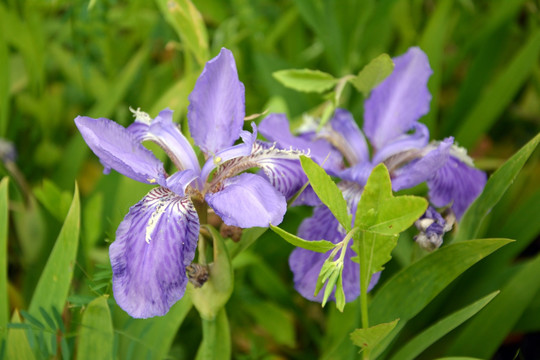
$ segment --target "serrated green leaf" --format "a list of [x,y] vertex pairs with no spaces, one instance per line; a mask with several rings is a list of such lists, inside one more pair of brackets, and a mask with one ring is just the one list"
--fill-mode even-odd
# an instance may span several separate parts
[[398,323],[399,319],[394,320],[394,321],[386,323],[382,323],[368,328],[362,329],[357,329],[353,331],[350,335],[353,344],[361,348],[360,352],[364,350],[368,350],[372,349],[384,339],[395,327]]
[[470,267],[499,248],[513,241],[506,239],[481,239],[463,242],[443,247],[405,268],[393,276],[377,291],[370,305],[370,321],[376,322],[384,322],[394,318],[399,318],[403,321],[409,320],[421,310],[454,279]]
[[351,220],[348,211],[347,204],[340,190],[330,177],[321,167],[308,157],[302,156],[300,158],[302,167],[306,174],[313,189],[319,198],[329,209],[348,233],[351,229]]
[[390,75],[394,68],[394,63],[388,54],[382,54],[369,62],[359,73],[357,76],[351,78],[349,81],[354,87],[366,97],[367,97],[373,88],[374,88]]
[[190,0],[156,0],[158,6],[169,23],[174,29],[184,44],[193,54],[201,66],[209,59],[207,30],[202,17],[197,9]]
[[318,70],[302,69],[291,69],[287,70],[281,70],[273,73],[273,77],[287,87],[298,91],[307,92],[314,92],[321,93],[329,90],[337,84],[339,80],[335,78],[330,74]]
[[428,328],[412,339],[395,354],[390,360],[405,360],[414,359],[431,345],[474,315],[487,305],[493,298],[499,294],[498,290],[461,309],[444,318]]
[[[29,360],[36,359],[27,338],[26,331],[22,329],[10,328],[8,332],[7,341],[7,359],[14,360]],[[15,310],[12,317],[11,322],[14,324],[21,324],[21,319],[17,310]]]
[[359,227],[360,229],[381,234],[398,234],[409,227],[424,213],[427,208],[427,201],[423,198],[412,196],[405,196],[393,197],[390,177],[385,165],[381,163],[374,168],[367,182],[356,210],[355,227]]
[[65,221],[37,285],[29,307],[29,313],[39,318],[41,315],[39,310],[41,307],[48,309],[55,307],[58,309],[63,309],[66,301],[70,286],[76,259],[78,245],[80,225],[80,208],[78,188],[76,184],[72,203]]
[[487,215],[498,202],[517,176],[527,160],[535,149],[540,141],[540,134],[538,134],[524,146],[498,169],[488,180],[483,191],[468,209],[464,215],[458,227],[458,231],[453,240],[457,242],[473,238],[477,236],[478,231]]
[[92,301],[88,306],[82,316],[82,322],[78,337],[78,343],[77,360],[113,359],[113,348],[114,334],[111,315],[107,302],[107,296],[102,296]]
[[316,252],[323,253],[333,249],[336,245],[329,241],[325,240],[311,241],[305,240],[282,229],[276,226],[270,225],[271,230],[280,236],[285,240],[294,246],[299,247]]
[[8,223],[8,208],[9,204],[8,189],[8,178],[6,177],[0,181],[0,305],[0,344],[7,334],[6,330],[6,326],[9,320],[9,302],[8,291],[7,256],[8,250],[7,245]]
[[537,276],[540,271],[540,256],[536,256],[533,260],[528,261],[506,284],[501,290],[501,294],[480,312],[462,331],[448,350],[447,354],[466,354],[483,358],[491,358],[510,332],[532,299],[540,289],[540,283]]
[[531,34],[528,41],[522,47],[512,60],[488,87],[473,109],[469,112],[462,125],[458,130],[455,137],[457,141],[460,145],[468,148],[474,145],[478,138],[490,128],[510,102],[526,80],[531,72],[537,65],[540,52],[540,32],[538,30]]

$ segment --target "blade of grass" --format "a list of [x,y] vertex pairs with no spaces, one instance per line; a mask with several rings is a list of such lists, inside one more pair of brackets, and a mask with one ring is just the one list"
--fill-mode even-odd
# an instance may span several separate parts
[[6,329],[9,317],[9,304],[8,289],[7,258],[7,244],[8,222],[8,178],[4,177],[0,183],[0,305],[0,344],[7,334]]

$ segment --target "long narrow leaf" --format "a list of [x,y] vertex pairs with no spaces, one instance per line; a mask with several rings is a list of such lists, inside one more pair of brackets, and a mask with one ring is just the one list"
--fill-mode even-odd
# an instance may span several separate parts
[[77,360],[113,359],[113,343],[114,337],[112,321],[106,297],[102,296],[94,300],[89,304],[84,313],[82,318],[82,322],[78,337],[78,343]]
[[9,304],[8,292],[7,259],[7,242],[8,220],[8,203],[9,199],[8,194],[8,179],[6,176],[0,183],[0,342],[2,341],[7,333],[6,331],[6,327],[9,317],[9,312],[8,308]]
[[452,241],[462,241],[476,237],[477,233],[484,219],[491,209],[496,205],[508,188],[511,185],[525,163],[537,146],[540,141],[540,134],[538,134],[496,171],[489,179],[482,193],[469,208],[463,217],[459,225],[458,232]]

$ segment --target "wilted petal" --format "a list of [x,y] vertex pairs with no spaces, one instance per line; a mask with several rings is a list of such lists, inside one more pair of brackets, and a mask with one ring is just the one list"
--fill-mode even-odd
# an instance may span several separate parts
[[340,151],[342,155],[346,158],[350,166],[369,160],[369,150],[364,136],[358,127],[351,113],[343,109],[336,109],[335,113],[329,124],[321,131],[319,135],[331,143],[334,147]]
[[120,125],[110,120],[103,118],[94,119],[89,117],[79,116],[74,120],[77,126],[87,144],[99,158],[101,162],[105,167],[105,172],[109,172],[111,168],[126,176],[138,181],[150,184],[159,183],[163,182],[165,173],[163,165],[150,151],[140,144],[135,135]]
[[237,176],[225,179],[222,184],[222,189],[214,193],[207,193],[205,198],[207,202],[222,219],[228,225],[236,226],[244,228],[257,227],[266,227],[270,224],[277,225],[282,222],[286,209],[286,201],[284,196],[280,193],[266,180],[258,175],[248,173],[244,173]]
[[450,156],[448,160],[443,166],[436,170],[434,174],[427,182],[429,189],[429,195],[431,203],[438,207],[442,207],[451,204],[451,208],[459,220],[469,206],[481,193],[486,183],[487,178],[484,172],[474,168],[465,162],[454,156]]
[[432,73],[427,56],[419,47],[412,47],[404,55],[394,58],[395,67],[393,73],[372,91],[371,95],[365,102],[364,131],[376,150],[383,148],[388,142],[405,133],[424,115],[429,112],[429,105],[431,98],[427,85],[428,79]]
[[198,237],[199,225],[197,214],[189,198],[179,196],[168,190],[160,187],[152,190],[138,203],[132,207],[118,228],[115,241],[109,249],[113,274],[113,286],[114,296],[118,305],[134,318],[144,318],[165,315],[171,306],[183,296],[187,282],[185,267],[190,264],[194,257]]
[[233,55],[229,50],[222,48],[218,56],[208,62],[197,81],[193,92],[189,95],[188,118],[190,132],[195,142],[205,154],[210,155],[216,154],[219,150],[233,145],[242,130],[245,113],[245,95],[244,85],[239,81],[235,61]]
[[289,122],[284,114],[277,114],[273,113],[264,118],[259,125],[259,132],[269,141],[275,143],[278,148],[283,149],[292,149],[306,152],[309,151],[310,157],[319,164],[323,164],[323,167],[328,170],[338,171],[343,167],[340,153],[334,149],[328,141],[323,139],[317,139],[315,133],[304,136],[294,136],[289,129]]
[[425,156],[411,162],[403,167],[392,172],[392,187],[394,191],[411,188],[419,184],[432,178],[437,171],[448,161],[450,154],[450,149],[453,142],[453,138],[449,138],[442,141],[435,149],[429,150],[433,146],[428,146],[426,149],[427,152]]
[[373,158],[373,163],[377,164],[384,161],[397,154],[405,152],[412,149],[423,149],[429,142],[429,130],[424,124],[420,123],[413,124],[414,133],[410,134],[403,134],[387,144],[382,148],[377,151]]

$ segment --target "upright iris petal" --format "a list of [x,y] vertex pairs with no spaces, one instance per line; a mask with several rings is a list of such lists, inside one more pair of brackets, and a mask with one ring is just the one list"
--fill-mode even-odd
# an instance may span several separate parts
[[164,188],[159,187],[152,190],[138,203],[132,207],[118,228],[115,241],[111,245],[109,249],[113,274],[113,290],[117,304],[132,316],[138,318],[144,318],[164,315],[174,303],[183,296],[187,283],[185,267],[190,264],[194,257],[198,237],[199,227],[197,214],[189,198],[179,196]]
[[242,130],[245,113],[244,85],[239,81],[234,57],[229,50],[222,48],[218,56],[208,62],[197,81],[193,92],[189,95],[188,118],[190,132],[195,142],[205,154],[212,155],[224,148],[233,145]]
[[372,91],[369,97],[365,102],[364,132],[370,140],[375,149],[380,149],[393,139],[407,132],[419,118],[428,113],[431,96],[427,87],[427,82],[432,72],[426,54],[416,46],[408,50],[404,55],[394,58],[395,67],[393,73]]

